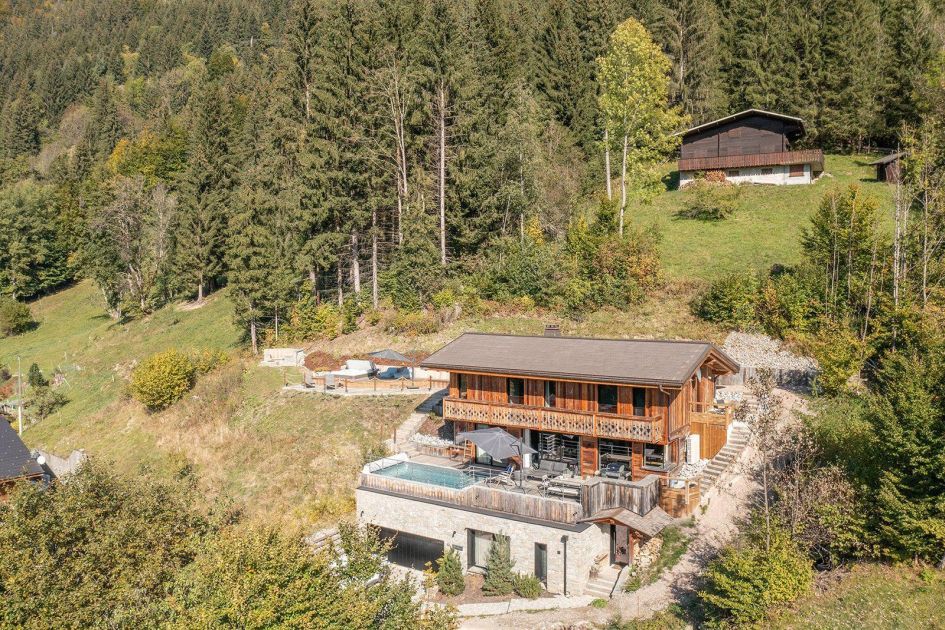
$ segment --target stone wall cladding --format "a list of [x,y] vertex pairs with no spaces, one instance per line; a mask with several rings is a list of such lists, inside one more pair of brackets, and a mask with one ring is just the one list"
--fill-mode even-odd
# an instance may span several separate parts
[[465,571],[467,567],[467,528],[509,536],[515,572],[534,573],[534,544],[541,543],[547,544],[548,566],[548,590],[553,593],[564,593],[564,544],[561,536],[567,536],[567,590],[569,595],[581,595],[588,580],[590,570],[596,557],[609,552],[609,528],[590,523],[584,530],[579,532],[431,504],[407,498],[358,489],[355,494],[359,522],[441,540],[447,548],[457,548]]

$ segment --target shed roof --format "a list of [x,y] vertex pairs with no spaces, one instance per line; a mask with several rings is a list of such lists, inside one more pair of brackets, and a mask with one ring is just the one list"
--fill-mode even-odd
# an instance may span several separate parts
[[879,165],[884,165],[895,161],[901,158],[905,155],[905,152],[895,152],[878,159],[868,164],[874,166]]
[[681,386],[707,358],[714,358],[721,371],[736,372],[739,365],[712,343],[697,341],[610,339],[571,337],[526,336],[476,333],[465,333],[436,352],[420,364],[424,367],[448,370],[536,376],[574,380]]
[[784,114],[755,108],[751,108],[711,121],[690,128],[677,134],[684,137],[691,134],[703,131],[710,128],[730,122],[751,116],[760,116],[782,120],[795,123],[803,130],[804,126],[804,122],[801,118]]
[[44,472],[32,457],[29,450],[8,422],[0,417],[0,480],[6,480],[39,475]]
[[640,515],[625,508],[607,508],[587,518],[580,522],[591,522],[612,521],[624,525],[649,537],[653,537],[658,534],[673,521],[672,517],[659,507],[654,507],[645,515]]

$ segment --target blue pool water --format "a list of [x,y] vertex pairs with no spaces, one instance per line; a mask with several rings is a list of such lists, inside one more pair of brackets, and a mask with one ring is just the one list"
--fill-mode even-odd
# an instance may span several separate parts
[[461,489],[478,482],[484,477],[480,474],[450,468],[411,462],[402,462],[377,470],[374,474],[416,482],[440,486],[455,489]]

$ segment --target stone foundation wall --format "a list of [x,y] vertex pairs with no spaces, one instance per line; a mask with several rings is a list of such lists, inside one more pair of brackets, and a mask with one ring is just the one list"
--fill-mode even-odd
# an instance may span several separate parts
[[452,508],[358,488],[356,492],[357,515],[360,523],[392,529],[443,541],[446,548],[456,549],[464,566],[467,570],[467,530],[471,529],[509,536],[515,572],[534,573],[534,543],[544,543],[547,547],[547,589],[553,593],[563,593],[565,588],[564,543],[561,538],[567,535],[567,594],[582,595],[596,557],[609,553],[609,527],[583,523],[578,531]]

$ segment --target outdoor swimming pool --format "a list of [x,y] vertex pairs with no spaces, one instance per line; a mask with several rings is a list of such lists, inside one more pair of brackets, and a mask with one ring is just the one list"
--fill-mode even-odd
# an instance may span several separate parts
[[394,478],[455,489],[462,489],[478,482],[488,477],[488,473],[484,472],[466,471],[444,467],[411,462],[402,462],[377,470],[373,474]]

